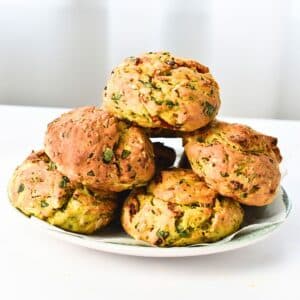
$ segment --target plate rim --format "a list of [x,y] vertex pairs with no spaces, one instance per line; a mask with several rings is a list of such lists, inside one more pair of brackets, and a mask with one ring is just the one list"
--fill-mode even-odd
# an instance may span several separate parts
[[261,241],[268,237],[286,220],[290,213],[292,208],[292,204],[285,189],[281,185],[279,190],[282,192],[281,200],[283,201],[285,208],[285,215],[283,219],[277,223],[268,225],[262,228],[254,230],[254,232],[262,232],[262,233],[246,240],[237,240],[233,239],[220,244],[213,244],[206,246],[195,246],[171,247],[153,247],[149,246],[121,244],[113,242],[88,239],[83,235],[73,234],[62,229],[59,232],[56,227],[42,220],[37,219],[45,226],[36,226],[35,222],[31,221],[34,219],[25,215],[16,208],[12,206],[13,209],[18,212],[19,215],[25,216],[31,226],[42,231],[46,231],[50,235],[58,239],[72,244],[91,249],[108,253],[131,256],[163,258],[174,257],[186,257],[208,255],[231,251],[233,250],[242,248]]

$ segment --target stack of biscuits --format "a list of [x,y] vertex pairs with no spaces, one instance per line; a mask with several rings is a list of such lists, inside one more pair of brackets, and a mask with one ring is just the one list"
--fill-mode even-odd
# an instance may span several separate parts
[[[113,70],[104,90],[102,107],[80,107],[62,115],[49,124],[45,135],[44,150],[33,152],[15,171],[9,184],[9,196],[12,204],[28,216],[34,216],[66,230],[84,234],[91,234],[107,226],[115,219],[120,220],[123,228],[133,238],[157,246],[181,246],[218,241],[238,230],[243,224],[245,206],[262,206],[270,204],[274,200],[280,184],[279,164],[281,157],[276,138],[264,135],[244,125],[228,123],[215,119],[220,107],[219,87],[206,66],[192,60],[175,57],[168,52],[149,52],[138,57],[129,57]],[[178,166],[173,167],[176,155],[174,149],[151,141],[152,137],[176,137],[182,140],[184,152]]]

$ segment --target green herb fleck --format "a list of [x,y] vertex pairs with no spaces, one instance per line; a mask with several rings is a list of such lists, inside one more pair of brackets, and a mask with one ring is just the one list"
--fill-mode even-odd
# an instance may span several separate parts
[[64,176],[62,176],[62,180],[60,181],[59,186],[61,188],[65,188],[70,181],[68,177]]
[[94,172],[92,171],[94,170],[90,170],[87,174],[87,176],[95,176]]
[[23,183],[22,182],[19,186],[19,187],[17,192],[20,193],[24,191],[25,187]]
[[235,171],[234,169],[234,173],[238,176],[243,175],[244,166],[240,166],[242,165],[238,166],[238,167]]
[[109,163],[112,159],[114,155],[113,150],[109,148],[106,148],[103,153],[103,162],[105,163]]
[[206,142],[205,141],[203,137],[197,137],[197,142],[202,143]]
[[226,172],[220,172],[220,175],[223,177],[229,177],[229,174]]
[[254,185],[250,190],[249,193],[251,193],[249,194],[254,193],[260,189],[259,185]]
[[165,102],[166,104],[169,108],[173,108],[176,104],[169,100],[168,100]]
[[41,207],[44,208],[49,206],[48,202],[47,202],[44,200],[42,200],[41,203]]
[[194,209],[199,207],[199,204],[197,203],[193,203],[192,205],[191,203],[191,208]]
[[189,236],[189,231],[187,230],[182,230],[184,231],[179,231],[178,233],[180,237],[184,238]]
[[51,161],[50,161],[48,165],[48,170],[51,171],[58,169],[57,168],[55,163]]
[[191,82],[188,82],[187,84],[187,88],[188,87],[192,90],[196,90],[196,86]]
[[110,98],[114,101],[116,101],[121,100],[119,99],[123,96],[119,93],[113,93],[112,97]]
[[121,157],[122,159],[126,159],[131,153],[131,151],[124,149],[122,152]]
[[169,232],[167,231],[162,230],[158,230],[156,234],[159,238],[165,239],[169,236]]
[[203,104],[203,113],[209,117],[211,117],[215,112],[216,108],[208,102],[206,100]]
[[163,101],[161,100],[156,99],[155,97],[151,96],[151,101],[153,101],[158,105],[162,105],[163,103]]

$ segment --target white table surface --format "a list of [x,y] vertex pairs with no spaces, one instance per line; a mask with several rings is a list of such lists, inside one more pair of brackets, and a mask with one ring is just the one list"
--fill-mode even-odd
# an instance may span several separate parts
[[7,106],[0,106],[0,265],[0,299],[73,299],[189,299],[187,298],[200,299],[204,296],[210,299],[220,298],[243,299],[300,299],[300,175],[300,121],[290,121],[224,118],[228,120],[245,123],[261,131],[278,137],[287,173],[282,182],[293,203],[293,208],[288,220],[267,239],[257,244],[229,252],[207,256],[184,258],[145,258],[124,256],[98,252],[63,242],[52,237],[15,217],[6,195],[6,186],[13,169],[25,158],[32,149],[42,148],[43,136],[47,123],[60,114],[62,109]]

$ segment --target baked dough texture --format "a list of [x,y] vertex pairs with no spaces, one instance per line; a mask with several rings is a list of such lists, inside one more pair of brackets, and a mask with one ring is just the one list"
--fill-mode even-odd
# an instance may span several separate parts
[[146,187],[133,190],[124,203],[122,211],[121,220],[122,225],[125,231],[135,239],[144,241],[157,246],[182,246],[199,243],[216,241],[238,230],[243,220],[244,213],[239,203],[229,198],[220,196],[206,185],[192,170],[176,169],[169,170],[160,172],[150,184]]
[[80,107],[62,115],[48,125],[48,127],[45,138],[45,151],[50,158],[56,165],[58,170],[73,181],[81,183],[91,188],[96,189],[118,192],[138,186],[144,185],[153,177],[155,170],[153,147],[148,136],[144,133],[142,129],[119,120],[110,113],[95,107]]
[[247,126],[238,124],[233,124],[217,121],[213,121],[210,125],[189,135],[184,138],[184,144],[185,152],[194,172],[204,179],[208,185],[222,195],[232,198],[244,204],[254,206],[261,206],[269,204],[274,200],[279,186],[281,175],[280,176],[279,164],[281,160],[280,152],[277,146],[277,139],[273,137],[261,134]]
[[43,151],[33,152],[14,172],[9,184],[8,191],[11,204],[28,216],[34,216],[66,230],[86,234],[90,234],[101,228],[109,224],[115,215],[117,204],[117,194],[115,193],[91,190],[85,186],[72,182],[69,178],[62,174],[57,170],[56,166]]
[[104,91],[103,97],[104,108],[120,118],[134,122],[142,127],[151,128],[165,128],[170,130],[183,131],[193,131],[206,125],[215,118],[220,106],[219,87],[206,66],[192,60],[173,56],[168,52],[149,52],[137,57],[130,57],[124,61],[114,69]]

